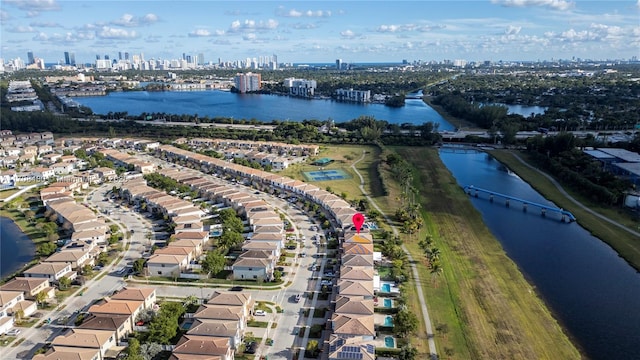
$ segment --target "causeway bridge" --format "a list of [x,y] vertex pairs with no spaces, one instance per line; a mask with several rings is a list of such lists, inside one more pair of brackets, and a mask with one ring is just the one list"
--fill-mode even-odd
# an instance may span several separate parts
[[506,207],[509,207],[511,201],[521,203],[523,211],[527,211],[528,206],[539,208],[542,216],[546,216],[546,212],[558,213],[561,217],[561,222],[572,222],[576,221],[575,216],[570,212],[563,209],[550,206],[522,199],[508,195],[476,187],[472,185],[464,186],[464,192],[477,198],[480,193],[489,195],[489,199],[492,203],[496,197],[504,199]]

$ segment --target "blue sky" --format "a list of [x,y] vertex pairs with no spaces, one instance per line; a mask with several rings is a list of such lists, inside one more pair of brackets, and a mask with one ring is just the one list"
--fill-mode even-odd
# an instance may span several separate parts
[[64,51],[76,52],[76,62],[94,62],[96,53],[116,58],[119,51],[135,54],[143,53],[145,59],[179,59],[183,53],[196,55],[202,53],[207,61],[227,61],[276,54],[279,62],[332,62],[339,58],[346,62],[398,62],[402,60],[426,60],[463,59],[474,61],[569,59],[573,57],[588,59],[626,59],[640,55],[640,0],[612,1],[567,0],[379,1],[180,1],[126,1],[0,0],[1,41],[0,56],[6,60],[18,57],[26,59],[28,50],[51,64],[64,58]]

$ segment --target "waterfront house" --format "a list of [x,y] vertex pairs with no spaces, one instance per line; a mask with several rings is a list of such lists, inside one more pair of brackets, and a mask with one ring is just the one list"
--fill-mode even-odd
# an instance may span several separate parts
[[71,280],[75,279],[77,273],[73,271],[71,265],[67,263],[40,263],[24,271],[24,277],[29,278],[44,278],[48,279],[52,283],[57,284],[60,278],[65,277],[69,278]]

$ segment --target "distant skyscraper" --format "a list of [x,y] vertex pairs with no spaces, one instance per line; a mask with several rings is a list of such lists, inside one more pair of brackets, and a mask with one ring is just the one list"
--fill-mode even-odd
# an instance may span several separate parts
[[125,59],[125,60],[129,60],[129,53],[127,52],[124,53]]
[[122,60],[122,52],[118,52],[118,60]]
[[203,53],[199,53],[198,56],[198,63],[196,64],[200,65],[204,65],[205,64],[204,60],[204,56]]
[[337,70],[341,70],[342,68],[342,59],[337,59],[336,62],[336,66]]
[[76,65],[75,58],[75,53],[73,52],[64,52],[65,60],[65,64],[68,65]]
[[35,63],[35,60],[33,52],[31,52],[31,51],[27,53],[28,57],[28,64],[32,64]]
[[102,57],[98,54],[96,54],[96,60],[100,60],[101,58]]
[[109,55],[107,55],[105,54],[104,58],[105,60],[109,60]]
[[249,72],[245,74],[239,73],[234,78],[234,83],[237,90],[241,93],[243,93],[260,90],[261,86],[261,74],[257,74]]

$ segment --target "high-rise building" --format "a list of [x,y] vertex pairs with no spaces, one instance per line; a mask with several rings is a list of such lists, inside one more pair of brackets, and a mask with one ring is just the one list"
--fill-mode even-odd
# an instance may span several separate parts
[[35,60],[34,55],[32,51],[30,51],[27,53],[28,57],[28,64],[34,64],[35,62]]
[[104,57],[105,60],[109,60],[109,58],[110,60],[109,55],[105,54]]
[[64,52],[65,60],[65,64],[68,65],[76,65],[75,60],[75,53],[73,52]]
[[96,60],[100,60],[101,58],[102,57],[98,54],[96,54]]
[[201,66],[205,64],[204,57],[203,53],[199,53],[198,56],[198,60],[197,65],[200,65]]
[[342,59],[337,59],[336,62],[336,68],[337,70],[341,70],[343,65],[342,64]]
[[118,53],[118,60],[122,60],[122,53],[120,50]]
[[261,88],[261,74],[257,73],[252,73],[250,72],[245,74],[239,73],[234,78],[234,83],[237,90],[241,93],[251,92],[255,91],[259,91]]
[[127,52],[124,53],[125,59],[125,60],[129,60],[129,53]]

